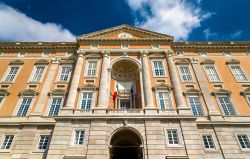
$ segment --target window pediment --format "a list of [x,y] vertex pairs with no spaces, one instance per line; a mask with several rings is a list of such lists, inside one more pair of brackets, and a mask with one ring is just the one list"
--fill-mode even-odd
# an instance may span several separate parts
[[171,90],[174,88],[164,83],[162,83],[160,84],[156,85],[153,87],[151,88],[155,91],[156,90]]
[[241,95],[250,95],[250,87],[247,88],[240,92]]
[[9,65],[23,65],[25,63],[23,61],[19,60],[14,60],[12,61],[11,61]]
[[229,64],[240,64],[240,61],[239,60],[231,59],[227,61],[226,62],[227,66]]
[[19,94],[19,96],[36,96],[40,93],[35,91],[36,90],[29,89],[28,89],[21,91]]
[[189,60],[187,59],[179,59],[174,63],[177,65],[183,65],[181,64],[188,65],[189,64]]
[[9,92],[8,91],[4,89],[0,89],[0,96],[5,96],[9,95]]
[[99,88],[98,87],[92,84],[84,84],[86,85],[79,86],[78,89],[79,91],[84,90],[88,90],[95,91]]
[[199,96],[203,93],[199,90],[195,89],[189,89],[184,92],[183,93],[184,96],[193,95],[199,95]]
[[49,61],[48,60],[40,59],[42,60],[38,60],[35,64],[36,65],[48,65],[49,63]]
[[206,59],[201,62],[202,65],[207,64],[214,64],[215,62],[215,61],[210,59]]
[[230,96],[231,95],[231,91],[224,89],[220,89],[218,90],[213,90],[215,91],[211,92],[211,95],[215,95],[213,96],[220,95],[229,95]]
[[62,64],[72,64],[76,62],[73,60],[65,59],[67,60],[63,60],[59,63]]
[[166,56],[163,54],[152,54],[148,57],[151,59],[164,59]]
[[51,95],[54,96],[65,96],[67,94],[65,90],[63,89],[55,89],[51,91],[48,93],[51,97]]

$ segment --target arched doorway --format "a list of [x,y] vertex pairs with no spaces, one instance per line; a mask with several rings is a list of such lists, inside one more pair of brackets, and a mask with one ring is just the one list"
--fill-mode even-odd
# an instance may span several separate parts
[[110,159],[143,159],[142,142],[140,136],[132,130],[127,128],[123,128],[125,129],[118,130],[112,137],[111,142],[110,155]]

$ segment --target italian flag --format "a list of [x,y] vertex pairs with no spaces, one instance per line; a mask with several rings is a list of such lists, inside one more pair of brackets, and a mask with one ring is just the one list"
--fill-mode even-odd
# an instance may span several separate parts
[[117,98],[119,91],[118,87],[118,83],[117,82],[115,89],[115,91],[113,95],[113,99],[115,102],[116,97]]

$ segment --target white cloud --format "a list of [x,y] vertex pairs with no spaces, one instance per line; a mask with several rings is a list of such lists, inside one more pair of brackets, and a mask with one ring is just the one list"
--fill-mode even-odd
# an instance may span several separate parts
[[132,10],[137,12],[145,19],[142,21],[134,23],[139,27],[147,29],[174,36],[177,41],[182,40],[187,40],[189,35],[192,31],[192,30],[201,26],[201,22],[206,19],[210,17],[213,13],[204,13],[198,5],[202,0],[196,0],[196,4],[187,2],[187,0],[126,0],[126,1]]
[[243,32],[244,31],[239,30],[235,32],[230,35],[231,38],[236,39],[240,38]]
[[66,29],[65,29],[60,25],[53,23],[42,23],[31,18],[7,5],[0,3],[0,40],[3,41],[75,41],[75,36]]
[[205,29],[203,32],[205,35],[206,40],[210,40],[208,39],[216,37],[218,36],[218,33],[214,32],[211,32],[210,29]]

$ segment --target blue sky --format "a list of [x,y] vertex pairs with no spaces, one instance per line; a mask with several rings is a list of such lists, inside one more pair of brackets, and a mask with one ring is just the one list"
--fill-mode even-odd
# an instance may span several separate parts
[[0,0],[0,41],[75,41],[75,36],[115,26],[123,24],[127,24],[174,36],[176,41],[250,41],[250,14],[249,10],[250,0],[88,0]]

